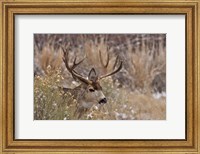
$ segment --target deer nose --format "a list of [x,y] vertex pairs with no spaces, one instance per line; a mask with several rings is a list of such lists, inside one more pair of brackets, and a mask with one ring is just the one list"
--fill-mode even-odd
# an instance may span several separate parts
[[100,100],[99,103],[100,104],[105,103],[103,104],[107,103],[107,99],[105,98],[104,98]]

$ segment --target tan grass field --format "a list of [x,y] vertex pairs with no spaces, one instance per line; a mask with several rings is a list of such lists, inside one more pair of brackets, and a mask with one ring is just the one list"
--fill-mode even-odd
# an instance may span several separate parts
[[[165,34],[35,34],[34,37],[34,120],[77,120],[75,113],[78,103],[75,97],[69,92],[64,92],[59,87],[73,88],[80,84],[80,82],[74,79],[66,68],[62,59],[63,57],[63,53],[60,46],[64,46],[68,50],[71,64],[75,56],[77,56],[78,60],[86,56],[86,59],[75,70],[85,77],[93,66],[99,74],[105,74],[113,70],[113,66],[115,65],[115,60],[118,55],[123,62],[123,67],[119,72],[100,81],[103,93],[107,99],[107,103],[103,104],[95,104],[93,107],[86,111],[80,119],[83,120],[166,120],[166,38]],[[102,67],[98,51],[101,51],[104,64],[109,55],[110,60],[107,68]]]

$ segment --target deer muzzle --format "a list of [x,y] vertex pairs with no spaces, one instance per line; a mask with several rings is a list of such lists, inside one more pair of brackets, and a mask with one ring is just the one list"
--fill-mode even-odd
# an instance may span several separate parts
[[100,100],[99,103],[99,104],[103,104],[107,103],[107,99],[105,98],[104,98]]

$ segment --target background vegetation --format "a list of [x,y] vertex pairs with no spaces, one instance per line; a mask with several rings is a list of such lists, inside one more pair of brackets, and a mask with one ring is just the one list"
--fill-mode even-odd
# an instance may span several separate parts
[[[76,56],[81,59],[85,54],[87,58],[76,70],[86,77],[89,71],[94,66],[100,75],[111,71],[118,54],[123,61],[123,67],[121,71],[110,77],[104,79],[101,83],[104,93],[108,101],[105,105],[96,105],[80,119],[103,120],[147,120],[166,119],[166,34],[35,34],[34,37],[34,120],[60,120],[75,119],[74,113],[76,109],[76,99],[69,93],[64,93],[57,87],[61,86],[73,88],[79,84],[66,69],[62,59],[63,54],[60,45],[62,45],[66,47],[70,54],[71,60]],[[107,69],[103,68],[101,65],[98,52],[100,50],[106,60],[107,52],[110,54],[110,61]]]

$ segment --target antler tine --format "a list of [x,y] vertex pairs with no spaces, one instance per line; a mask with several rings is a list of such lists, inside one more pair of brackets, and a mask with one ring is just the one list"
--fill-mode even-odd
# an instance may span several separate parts
[[[120,62],[119,63],[119,65],[117,69],[112,72],[107,74],[100,77],[99,80],[100,80],[107,77],[112,75],[116,73],[121,70],[122,66],[122,62],[123,64],[122,60],[120,60],[118,56],[117,56],[116,60],[115,63],[115,65],[118,63],[118,62],[117,63],[116,61],[118,61]],[[117,66],[114,66],[115,67]]]
[[109,63],[109,59],[110,59],[109,54],[110,53],[106,52],[107,56],[105,57],[107,57],[105,66],[102,59],[101,49],[100,51],[99,49],[99,53],[100,61],[104,68],[108,68],[107,67]]
[[61,46],[62,49],[64,54],[63,58],[63,62],[64,62],[67,69],[68,69],[71,73],[70,68],[68,64],[68,52],[63,48],[65,47]]
[[63,46],[60,47],[62,48],[64,55],[63,60],[67,69],[72,75],[72,76],[77,78],[81,81],[88,84],[89,83],[91,82],[79,74],[74,70],[76,66],[77,67],[81,62],[84,62],[82,61],[86,58],[84,58],[80,61],[77,63],[76,62],[76,56],[73,62],[73,66],[71,68],[68,63],[69,61],[69,53],[65,50]]
[[71,68],[73,70],[80,64],[85,60],[86,56],[84,56],[84,58],[78,62],[76,64],[76,61],[77,57],[74,58],[73,65]]
[[116,58],[115,62],[113,66],[113,71],[117,65],[117,64],[119,60],[119,54]]
[[[73,63],[73,64],[70,69],[71,70],[72,70],[77,73],[74,69],[81,63],[84,61],[85,57],[77,63],[76,62],[77,57],[75,57]],[[72,73],[73,78],[76,79],[76,78]]]

